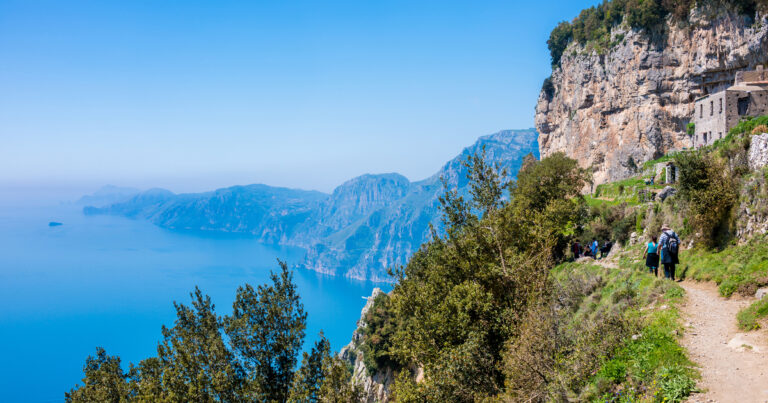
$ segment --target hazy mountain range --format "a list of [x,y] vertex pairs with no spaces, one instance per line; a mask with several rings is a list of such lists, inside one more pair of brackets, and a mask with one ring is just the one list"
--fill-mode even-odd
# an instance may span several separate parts
[[[387,280],[386,268],[405,263],[412,253],[430,237],[429,223],[440,229],[439,197],[445,190],[439,178],[444,177],[461,192],[467,192],[466,170],[460,163],[485,145],[487,158],[508,168],[511,176],[515,176],[525,155],[532,153],[538,158],[537,132],[533,129],[523,130],[507,130],[483,137],[444,165],[435,175],[415,183],[396,173],[358,176],[340,185],[331,194],[263,185],[234,186],[203,193],[175,194],[165,189],[152,189],[129,196],[121,193],[122,201],[100,206],[95,203],[84,208],[85,214],[109,214],[149,220],[159,226],[175,230],[232,232],[253,234],[259,242],[298,246],[307,249],[304,267],[317,271],[360,279]],[[99,201],[109,197],[103,191]]]

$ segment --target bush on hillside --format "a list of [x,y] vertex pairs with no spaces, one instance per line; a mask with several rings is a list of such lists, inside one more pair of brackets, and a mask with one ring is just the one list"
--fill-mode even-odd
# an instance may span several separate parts
[[685,200],[688,212],[687,216],[691,231],[705,246],[722,245],[727,239],[729,235],[729,227],[732,210],[738,200],[737,184],[732,172],[722,161],[711,154],[699,151],[687,153],[682,153],[676,156],[676,163],[680,170],[679,185],[680,197]]
[[367,326],[362,329],[362,338],[361,349],[363,353],[364,361],[368,374],[372,376],[376,374],[380,369],[389,368],[395,370],[399,369],[398,363],[394,360],[389,351],[392,344],[392,337],[396,328],[393,313],[389,305],[389,297],[385,294],[381,294],[376,297],[373,304],[367,313],[364,319]]
[[580,236],[583,242],[589,243],[594,238],[598,239],[601,245],[606,240],[610,240],[617,243],[624,244],[628,241],[631,234],[635,229],[637,224],[637,214],[636,209],[629,207],[625,202],[618,205],[598,204],[590,207],[586,224]]
[[[429,242],[413,255],[407,266],[396,271],[397,282],[390,298],[390,305],[397,324],[388,353],[404,367],[423,367],[424,381],[416,383],[401,375],[395,385],[398,401],[443,401],[466,402],[482,400],[499,394],[504,388],[504,374],[501,369],[502,357],[507,345],[519,332],[519,326],[531,308],[552,294],[547,270],[561,258],[584,217],[584,199],[579,195],[588,178],[587,172],[579,167],[576,161],[557,153],[538,162],[530,161],[519,171],[517,181],[510,185],[510,199],[496,208],[487,209],[480,219],[469,206],[476,201],[458,202],[457,196],[448,194],[441,199],[446,217],[462,217],[448,222],[447,236]],[[488,168],[474,157],[468,160],[470,174],[468,179],[476,185],[476,189],[498,189],[502,186],[497,175],[476,175]],[[493,197],[479,204],[486,206],[496,206],[496,191],[474,193]]]

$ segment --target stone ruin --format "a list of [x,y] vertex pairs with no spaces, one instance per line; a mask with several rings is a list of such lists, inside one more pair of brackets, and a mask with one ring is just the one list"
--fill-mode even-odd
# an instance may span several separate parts
[[737,72],[732,86],[723,89],[717,92],[713,92],[699,98],[695,102],[693,121],[695,131],[692,135],[692,141],[694,148],[710,145],[727,135],[728,131],[736,125],[743,118],[760,116],[768,114],[768,71],[764,70],[762,65],[757,65],[756,70]]

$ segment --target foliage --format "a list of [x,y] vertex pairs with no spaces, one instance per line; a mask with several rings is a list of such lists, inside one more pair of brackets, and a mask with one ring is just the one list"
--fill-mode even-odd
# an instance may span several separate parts
[[[570,23],[566,22],[560,22],[552,31],[548,40],[547,41],[547,45],[550,52],[551,62],[552,66],[559,66],[561,58],[567,47],[573,38],[573,29]],[[542,90],[547,90],[546,85],[547,81],[545,79],[545,85]]]
[[159,345],[157,359],[140,366],[145,367],[157,364],[159,372],[141,370],[142,375],[159,374],[159,379],[150,378],[146,380],[153,384],[162,385],[162,390],[157,400],[190,401],[231,401],[241,394],[244,380],[232,353],[227,347],[220,331],[220,321],[214,310],[214,306],[209,297],[196,288],[192,295],[192,307],[174,302],[177,318],[173,328],[162,327],[163,340]]
[[731,246],[722,250],[709,250],[701,248],[681,251],[681,261],[683,265],[681,273],[684,277],[702,281],[713,281],[718,284],[721,295],[728,297],[737,292],[746,295],[751,295],[759,287],[768,285],[768,242],[763,236],[757,236],[744,244]]
[[[525,341],[510,346],[507,364],[510,401],[618,401],[662,401],[665,396],[670,401],[679,401],[678,395],[687,396],[694,384],[696,374],[673,332],[680,331],[678,305],[684,292],[678,285],[655,278],[635,267],[642,265],[636,256],[614,269],[583,263],[568,263],[557,266],[553,271],[559,290],[555,307],[540,311],[523,333]],[[654,304],[668,304],[668,309],[647,309]]]
[[582,240],[588,242],[595,238],[601,241],[608,240],[615,242],[624,243],[628,240],[630,235],[635,229],[637,223],[636,212],[634,208],[629,207],[626,203],[616,205],[598,204],[589,208],[589,217],[581,235]]
[[762,298],[743,309],[738,313],[737,318],[739,326],[742,330],[755,330],[761,327],[759,320],[768,316],[768,298]]
[[742,120],[735,126],[731,129],[730,129],[727,137],[733,137],[744,134],[751,134],[757,127],[762,126],[768,126],[768,115]]
[[325,377],[324,366],[331,357],[331,350],[330,343],[321,332],[319,339],[312,348],[310,353],[304,352],[300,369],[296,371],[291,387],[288,401],[294,403],[308,403],[317,402],[321,396],[320,391]]
[[108,356],[103,349],[97,349],[97,356],[86,359],[84,383],[65,394],[65,400],[74,402],[109,401],[114,402],[151,401],[230,402],[237,401],[292,402],[340,401],[353,402],[362,396],[358,388],[350,384],[351,373],[344,363],[330,354],[330,344],[322,335],[309,354],[304,354],[301,368],[294,373],[297,355],[304,337],[306,318],[291,271],[280,261],[281,272],[271,274],[272,284],[255,287],[246,285],[238,289],[231,316],[218,317],[210,298],[196,288],[192,294],[192,306],[174,303],[177,318],[172,328],[162,327],[163,340],[158,346],[156,357],[150,357],[131,367],[127,374],[121,370],[119,357]]
[[508,177],[508,172],[506,168],[502,168],[498,162],[493,165],[489,165],[486,161],[485,155],[486,149],[484,144],[480,154],[468,155],[467,160],[461,163],[468,171],[467,178],[469,181],[469,192],[472,197],[470,205],[475,209],[481,212],[483,216],[496,212],[501,207],[503,194],[505,189],[510,186],[510,182],[505,182],[504,178]]
[[[627,314],[639,321],[639,328],[636,336],[624,340],[624,345],[601,369],[591,381],[601,393],[599,386],[606,386],[603,377],[622,387],[612,390],[622,390],[625,396],[650,397],[657,401],[680,401],[692,391],[697,375],[679,342],[674,335],[680,333],[680,316],[678,305],[682,301],[683,291],[678,285],[660,280],[646,274],[644,269],[637,270],[637,266],[642,266],[637,253],[633,253],[630,260],[634,265],[622,264],[624,272],[609,273],[609,284],[623,278],[636,289],[638,305]],[[638,310],[637,307],[647,307],[654,305],[668,305],[667,309]],[[610,291],[613,295],[622,292],[621,287],[617,287]],[[610,275],[616,276],[617,280],[611,280]],[[642,400],[629,398],[629,400]]]
[[[548,266],[561,257],[583,216],[584,203],[578,193],[587,181],[586,172],[562,154],[555,154],[539,162],[528,161],[518,174],[518,181],[510,185],[510,202],[502,203],[498,192],[485,190],[505,188],[500,175],[494,175],[476,157],[468,160],[469,178],[477,191],[473,192],[475,209],[469,209],[467,202],[458,203],[451,197],[441,199],[445,217],[463,217],[450,221],[446,238],[438,238],[423,246],[411,259],[408,265],[396,272],[398,281],[390,298],[390,305],[397,327],[391,339],[390,356],[404,367],[424,367],[424,381],[416,384],[401,376],[395,388],[397,395],[434,401],[472,401],[495,395],[502,390],[504,376],[499,367],[506,344],[514,335],[530,304],[548,292]],[[482,219],[472,214],[475,210],[484,212]]]
[[285,263],[280,261],[281,273],[271,273],[272,285],[259,285],[256,289],[247,284],[238,288],[232,314],[224,319],[224,328],[240,365],[247,371],[250,389],[257,396],[268,401],[286,401],[292,380],[296,359],[304,337],[306,325],[306,316],[290,271]]
[[333,356],[326,356],[324,361],[323,368],[324,378],[320,387],[319,393],[320,397],[317,401],[323,403],[352,403],[365,401],[365,396],[360,386],[351,382],[351,371],[343,361],[337,357]]
[[65,402],[80,402],[91,401],[119,403],[128,401],[135,396],[135,392],[128,382],[128,375],[122,371],[120,358],[115,356],[109,356],[103,348],[98,347],[95,356],[89,356],[83,369],[84,375],[82,386],[77,386],[65,395]]
[[363,354],[365,366],[370,376],[377,373],[379,369],[388,367],[395,370],[399,369],[397,363],[390,354],[389,350],[392,345],[392,339],[396,326],[395,320],[387,294],[382,293],[377,296],[364,318],[366,325],[362,330],[362,338],[361,349]]
[[679,169],[679,188],[680,196],[687,202],[689,223],[696,238],[709,247],[726,241],[727,232],[731,211],[738,200],[737,183],[732,176],[731,172],[722,161],[716,159],[713,155],[700,152],[680,153],[676,158],[676,163]]
[[691,122],[686,125],[686,133],[690,136],[696,135],[695,134],[695,123],[693,122]]

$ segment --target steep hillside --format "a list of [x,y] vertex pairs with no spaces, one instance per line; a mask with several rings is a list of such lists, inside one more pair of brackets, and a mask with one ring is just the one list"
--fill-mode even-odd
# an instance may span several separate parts
[[480,152],[484,148],[488,160],[499,164],[508,170],[513,178],[520,168],[524,156],[532,153],[538,158],[536,138],[536,132],[532,130],[522,131],[507,130],[479,138],[475,144],[466,148],[456,157],[444,165],[438,173],[422,181],[412,183],[401,199],[387,203],[384,207],[372,211],[364,217],[341,230],[328,236],[320,242],[312,246],[307,254],[306,267],[322,272],[337,273],[339,269],[344,270],[347,277],[387,280],[386,272],[387,268],[405,264],[410,256],[425,242],[430,239],[430,222],[440,231],[441,224],[438,199],[445,191],[439,178],[444,177],[448,184],[458,189],[460,194],[467,194],[467,169],[461,164],[468,156]]
[[[691,146],[691,140],[686,133],[686,126],[692,118],[694,101],[697,97],[731,84],[737,71],[749,69],[768,61],[768,22],[765,14],[749,15],[730,7],[715,5],[728,2],[701,1],[684,19],[668,15],[661,25],[649,28],[631,27],[627,17],[613,25],[607,20],[608,30],[600,36],[571,39],[558,61],[557,48],[553,52],[554,72],[540,94],[536,110],[536,126],[540,133],[540,149],[543,157],[561,151],[580,162],[583,167],[594,166],[595,184],[622,179],[634,175],[638,166],[667,152]],[[573,26],[585,30],[595,15],[601,15],[608,10],[596,9],[584,10]],[[567,23],[564,33],[553,32],[550,48],[559,37],[561,42],[570,38]],[[601,27],[592,32],[603,32],[606,28]]]
[[231,232],[253,234],[261,242],[276,243],[302,247],[308,250],[304,266],[317,271],[360,279],[387,280],[386,269],[403,263],[430,235],[429,224],[440,226],[439,197],[445,190],[439,178],[445,177],[449,185],[458,189],[461,194],[467,194],[466,168],[461,165],[468,155],[480,152],[484,146],[487,159],[507,168],[512,176],[518,171],[525,155],[532,153],[538,157],[537,133],[530,129],[502,131],[479,139],[430,178],[412,183],[400,174],[364,175],[350,180],[336,188],[331,195],[315,192],[258,185],[237,186],[199,194],[177,194],[161,189],[154,189],[139,194],[128,200],[103,207],[85,207],[85,214],[109,214],[146,219],[161,227],[178,230]]

